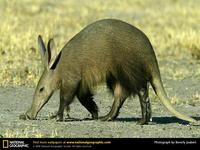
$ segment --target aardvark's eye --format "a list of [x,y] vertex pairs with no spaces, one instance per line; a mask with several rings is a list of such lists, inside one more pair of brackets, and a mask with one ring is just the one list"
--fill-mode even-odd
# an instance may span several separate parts
[[40,88],[39,92],[41,92],[45,89],[44,88],[45,87]]

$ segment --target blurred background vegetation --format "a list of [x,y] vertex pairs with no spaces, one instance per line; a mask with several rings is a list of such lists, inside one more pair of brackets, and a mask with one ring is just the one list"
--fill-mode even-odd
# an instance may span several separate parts
[[[40,33],[46,41],[53,37],[56,43],[57,51],[60,51],[64,44],[84,27],[89,24],[97,20],[107,18],[114,18],[123,20],[141,29],[149,38],[155,50],[160,65],[161,73],[166,77],[174,79],[181,79],[187,76],[200,76],[200,65],[198,60],[195,60],[195,70],[193,65],[187,65],[190,64],[194,64],[193,58],[200,58],[200,0],[114,0],[0,0],[0,86],[17,86],[21,85],[32,86],[36,85],[42,71],[41,62],[37,42],[37,37]],[[189,60],[189,64],[177,66],[178,63],[183,59]]]

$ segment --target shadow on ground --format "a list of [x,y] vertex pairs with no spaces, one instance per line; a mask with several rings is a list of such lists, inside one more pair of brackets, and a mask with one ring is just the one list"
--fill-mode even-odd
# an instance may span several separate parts
[[[152,123],[150,123],[150,124],[154,123],[152,124],[165,124],[176,123],[184,125],[188,125],[190,123],[187,121],[185,121],[177,118],[173,116],[171,117],[152,117]],[[140,118],[136,118],[130,117],[132,118],[128,117],[130,118],[118,118],[113,121],[122,122],[137,122],[141,119]],[[90,121],[94,119],[90,118],[86,118],[82,119],[74,118],[66,118],[65,117],[64,122],[69,122],[84,121]],[[197,120],[198,121],[200,121],[200,117],[191,117]],[[44,119],[47,120],[49,119]],[[100,120],[95,120],[98,121]]]

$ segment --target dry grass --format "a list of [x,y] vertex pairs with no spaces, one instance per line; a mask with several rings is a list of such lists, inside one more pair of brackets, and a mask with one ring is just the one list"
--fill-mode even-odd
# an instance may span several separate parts
[[[5,138],[11,138],[9,137],[16,138],[42,138],[48,136],[46,135],[37,129],[33,127],[28,127],[20,131],[18,131],[9,129],[8,128],[2,136]],[[54,136],[54,138],[58,136],[57,130],[55,129],[54,131],[53,129],[50,135],[48,135],[51,139],[51,137],[53,138]]]
[[[85,26],[90,23],[99,19],[108,18],[117,18],[128,22],[138,27],[144,31],[150,39],[154,47],[159,60],[170,59],[172,58],[176,60],[186,57],[191,53],[196,57],[200,57],[200,23],[200,11],[199,7],[200,1],[196,0],[170,0],[166,1],[156,0],[147,0],[143,1],[139,0],[125,0],[121,1],[105,0],[66,0],[34,0],[0,0],[0,65],[0,85],[3,86],[13,85],[11,86],[22,85],[33,86],[37,83],[41,70],[41,65],[40,56],[37,47],[37,38],[38,34],[42,34],[45,40],[46,40],[54,36],[58,52],[70,38],[78,32]],[[173,76],[180,78],[184,77],[184,73],[179,73],[179,71]],[[161,68],[161,72],[164,74],[166,70]],[[180,68],[180,72],[185,72],[184,68]]]

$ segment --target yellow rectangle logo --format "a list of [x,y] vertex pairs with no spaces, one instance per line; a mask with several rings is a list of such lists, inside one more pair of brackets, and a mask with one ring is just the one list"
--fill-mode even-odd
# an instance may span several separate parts
[[8,148],[9,146],[9,141],[7,140],[3,140],[3,148]]

